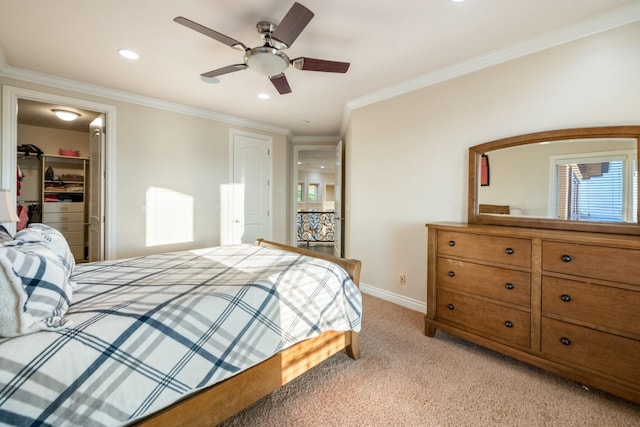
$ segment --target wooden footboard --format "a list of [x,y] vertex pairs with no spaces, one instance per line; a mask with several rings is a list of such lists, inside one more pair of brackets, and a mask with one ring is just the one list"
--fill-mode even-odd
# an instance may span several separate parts
[[[199,392],[167,408],[136,423],[136,426],[154,427],[195,426],[215,426],[259,400],[340,351],[345,350],[348,355],[355,359],[360,357],[359,335],[350,331],[346,332],[328,331],[315,338],[303,341],[275,355],[261,363],[237,375]],[[341,266],[348,272],[355,284],[359,284],[361,262],[357,260],[349,260],[259,239],[256,244],[280,249],[329,260]]]

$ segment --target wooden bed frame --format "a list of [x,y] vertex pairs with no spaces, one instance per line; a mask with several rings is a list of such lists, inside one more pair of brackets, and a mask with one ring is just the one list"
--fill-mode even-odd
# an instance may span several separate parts
[[[358,359],[360,355],[359,337],[357,333],[350,331],[346,332],[328,331],[315,338],[308,339],[288,348],[255,366],[219,383],[207,388],[139,421],[133,425],[146,427],[203,426],[215,426],[327,359],[336,353],[343,350],[353,359]],[[356,285],[359,285],[361,262],[337,257],[260,239],[257,239],[256,245],[276,248],[332,261],[345,269]]]

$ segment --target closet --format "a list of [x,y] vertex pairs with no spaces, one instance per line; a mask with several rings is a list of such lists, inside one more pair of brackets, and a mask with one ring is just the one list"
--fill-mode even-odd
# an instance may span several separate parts
[[88,207],[90,187],[88,183],[90,162],[89,153],[89,132],[78,131],[19,123],[17,145],[17,167],[18,181],[16,198],[20,220],[17,225],[18,231],[32,223],[44,223],[60,231],[67,240],[77,263],[88,260]]

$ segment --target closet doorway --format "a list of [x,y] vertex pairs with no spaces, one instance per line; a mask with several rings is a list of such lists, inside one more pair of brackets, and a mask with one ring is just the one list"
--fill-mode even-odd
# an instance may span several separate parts
[[293,215],[292,240],[296,245],[318,251],[341,256],[343,251],[342,244],[342,226],[343,222],[342,205],[342,143],[336,144],[310,145],[294,145],[293,162]]
[[[111,258],[109,227],[109,214],[107,173],[108,157],[107,140],[110,117],[115,118],[115,107],[18,88],[5,88],[3,100],[2,179],[2,187],[14,190],[21,220],[16,228],[20,229],[33,222],[42,222],[60,230],[67,240],[77,262],[94,261]],[[54,110],[62,110],[79,114],[77,120],[66,122],[56,117]]]

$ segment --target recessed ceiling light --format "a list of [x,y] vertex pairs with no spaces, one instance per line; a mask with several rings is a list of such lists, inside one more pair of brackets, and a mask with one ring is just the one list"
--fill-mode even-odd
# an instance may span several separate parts
[[79,113],[67,110],[59,109],[52,109],[51,111],[60,119],[64,121],[73,121],[77,119],[80,115]]
[[266,93],[260,93],[259,95],[258,93],[258,98],[264,100],[270,99],[270,95]]
[[120,55],[128,59],[135,60],[139,59],[139,55],[135,52],[127,49],[119,49],[118,52]]
[[453,2],[462,2],[465,0],[450,0]]

